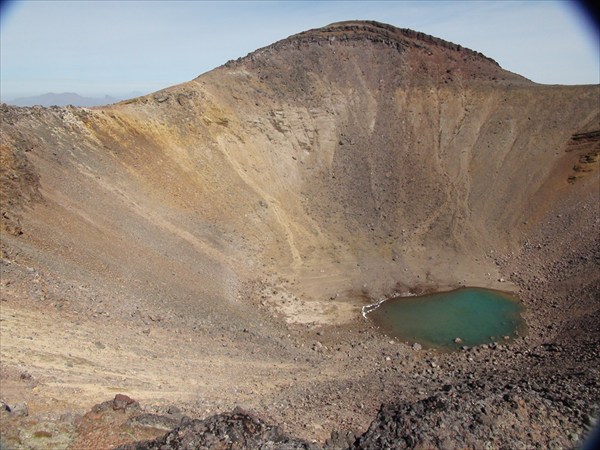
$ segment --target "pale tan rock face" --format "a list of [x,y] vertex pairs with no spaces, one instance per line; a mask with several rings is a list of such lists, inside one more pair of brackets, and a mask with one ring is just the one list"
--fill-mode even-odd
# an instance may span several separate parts
[[[306,370],[318,381],[337,377],[338,365],[322,372],[299,363],[311,345],[302,334],[316,326],[361,327],[360,307],[382,296],[470,285],[518,291],[522,278],[501,271],[516,263],[529,241],[555,243],[557,250],[542,257],[543,263],[566,254],[576,241],[580,247],[593,246],[598,233],[599,86],[543,86],[506,71],[484,55],[415,32],[364,22],[342,23],[296,35],[184,83],[144,97],[96,109],[2,107],[2,246],[7,265],[2,292],[10,315],[3,328],[3,363],[26,364],[18,354],[24,348],[33,353],[32,369],[64,380],[62,388],[82,390],[82,402],[104,400],[107,387],[125,386],[140,399],[189,400],[201,389],[210,404],[228,387],[245,393],[248,403],[269,395],[258,380],[268,378],[268,386],[288,383],[296,370]],[[180,367],[167,376],[160,367],[170,348],[152,340],[156,332],[190,347],[178,349]],[[104,349],[90,348],[70,340],[68,330],[73,326],[93,342],[99,333],[112,343]],[[103,372],[97,378],[85,363],[70,371],[62,363],[76,354]],[[38,321],[41,339],[28,342],[16,332]],[[245,362],[231,382],[225,374],[228,360]],[[131,366],[108,381],[112,361]],[[205,351],[206,344],[220,345],[229,342],[225,355]],[[160,360],[142,360],[139,352],[151,347]],[[278,365],[278,376],[266,377],[270,364]],[[302,336],[290,344],[288,331]],[[354,368],[351,377],[364,375],[364,369]],[[216,376],[201,372],[208,363]],[[158,379],[166,389],[162,394],[155,387]],[[544,317],[530,318],[544,327]]]

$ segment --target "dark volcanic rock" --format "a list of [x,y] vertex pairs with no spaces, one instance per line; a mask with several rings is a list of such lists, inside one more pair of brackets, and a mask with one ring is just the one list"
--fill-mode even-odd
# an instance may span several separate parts
[[[492,382],[475,382],[457,395],[443,393],[412,403],[386,404],[381,407],[377,416],[365,434],[358,438],[350,449],[385,449],[442,448],[447,449],[480,448],[484,445],[494,448],[518,448],[524,444],[536,442],[541,448],[572,448],[589,433],[593,421],[580,421],[568,434],[562,424],[559,411],[565,407],[560,400],[552,401],[545,392],[538,393],[534,387],[529,388],[525,382],[519,387],[509,385],[495,390]],[[579,416],[586,415],[579,411],[575,415]]]
[[170,430],[178,425],[180,421],[175,418],[157,414],[151,414],[147,413],[135,416],[128,421],[126,425],[132,426],[136,426],[160,429],[166,430]]
[[319,448],[308,442],[290,437],[285,434],[276,426],[267,424],[262,420],[252,414],[237,408],[232,413],[216,415],[204,420],[194,420],[186,423],[174,429],[161,438],[155,440],[120,446],[117,450],[187,450],[204,448],[215,449],[282,449],[290,450],[299,449],[315,449]]
[[112,402],[112,408],[115,410],[124,410],[128,407],[139,407],[138,402],[124,394],[116,394]]

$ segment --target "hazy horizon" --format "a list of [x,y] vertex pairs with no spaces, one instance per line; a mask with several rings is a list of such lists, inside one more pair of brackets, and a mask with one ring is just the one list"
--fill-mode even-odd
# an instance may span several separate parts
[[426,33],[478,51],[495,60],[505,69],[543,84],[596,84],[600,82],[598,31],[582,8],[572,2],[509,2],[503,1],[469,2],[358,1],[354,2],[321,1],[261,2],[192,2],[132,1],[118,2],[15,1],[2,4],[0,94],[2,101],[51,93],[73,92],[85,97],[123,97],[132,92],[148,93],[190,80],[231,60],[296,33],[344,20],[374,20]]

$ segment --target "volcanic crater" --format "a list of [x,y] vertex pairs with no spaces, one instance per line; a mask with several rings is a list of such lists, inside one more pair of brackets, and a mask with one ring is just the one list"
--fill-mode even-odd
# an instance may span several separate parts
[[[102,408],[82,416],[91,406],[122,392],[141,402],[146,413],[165,414],[171,404],[192,418],[205,418],[242,406],[312,445],[333,448],[497,448],[574,447],[594,425],[599,401],[600,287],[599,206],[600,86],[541,85],[507,71],[485,55],[428,35],[375,22],[359,21],[338,23],[294,35],[184,83],[138,98],[99,108],[1,106],[2,284],[1,294],[2,444],[10,448],[109,448],[163,435],[165,428],[97,421]],[[500,342],[447,354],[387,337],[361,316],[361,307],[382,298],[454,289],[465,285],[513,292],[523,301],[529,332],[509,344]],[[27,414],[12,414],[18,404],[27,404]]]

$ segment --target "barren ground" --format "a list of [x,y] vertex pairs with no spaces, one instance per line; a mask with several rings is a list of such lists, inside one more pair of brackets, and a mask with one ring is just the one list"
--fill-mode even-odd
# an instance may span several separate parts
[[[334,26],[294,36],[187,82],[148,96],[102,108],[2,108],[2,161],[1,398],[14,412],[1,411],[2,445],[8,448],[106,448],[163,434],[167,428],[125,425],[125,417],[89,412],[91,407],[122,392],[139,401],[146,412],[166,413],[175,404],[187,416],[202,418],[241,406],[281,425],[290,434],[323,444],[334,429],[364,434],[382,404],[415,403],[438,394],[473,412],[483,404],[498,411],[493,420],[480,415],[481,429],[462,422],[460,407],[431,432],[423,419],[421,445],[449,447],[571,447],[590,429],[598,410],[599,279],[599,86],[540,86],[504,70],[483,55],[427,36],[362,22]],[[489,287],[517,293],[525,304],[529,333],[513,342],[448,354],[387,338],[361,317],[360,308],[382,297],[452,288],[462,285]],[[15,406],[26,402],[28,415],[15,414]]]

